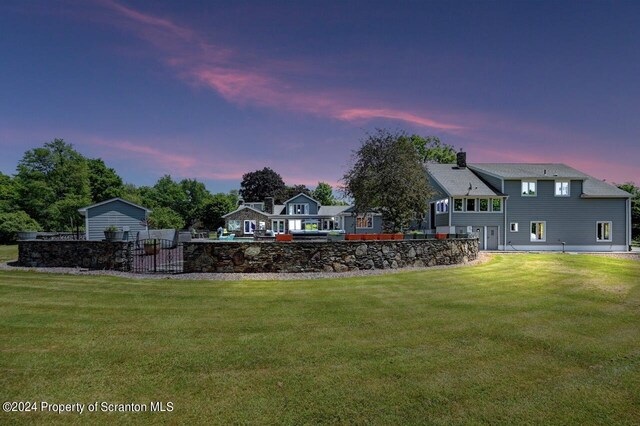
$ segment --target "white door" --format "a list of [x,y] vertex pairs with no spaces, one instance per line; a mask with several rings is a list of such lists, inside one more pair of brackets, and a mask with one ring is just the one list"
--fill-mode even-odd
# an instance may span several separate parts
[[284,234],[285,232],[285,221],[283,220],[273,220],[272,223],[272,229],[275,234]]

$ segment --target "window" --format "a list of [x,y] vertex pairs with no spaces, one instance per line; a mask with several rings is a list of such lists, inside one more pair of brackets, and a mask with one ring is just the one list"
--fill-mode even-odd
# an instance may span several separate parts
[[466,211],[472,211],[470,212],[476,211],[476,199],[470,198],[468,199],[466,199]]
[[239,220],[229,220],[227,224],[228,231],[240,231],[241,227],[241,221]]
[[463,210],[463,200],[459,198],[455,199],[454,200],[454,204],[453,211],[456,212],[462,212]]
[[290,204],[289,207],[289,214],[292,215],[304,215],[309,214],[309,209],[308,204],[304,203],[305,204]]
[[518,223],[512,222],[510,224],[510,232],[518,232]]
[[570,195],[570,182],[568,181],[555,181],[555,196],[560,197],[569,197]]
[[539,222],[531,222],[531,242],[546,242],[546,222],[541,221]]
[[440,200],[436,202],[436,212],[439,214],[447,213],[448,211],[448,206],[449,200],[447,199],[443,199],[445,200]]
[[486,199],[482,198],[484,199],[479,199],[479,211],[484,212],[488,212],[489,210],[489,199]]
[[536,187],[537,182],[535,181],[524,181],[523,179],[522,184],[522,196],[537,196]]
[[356,217],[356,228],[361,228],[359,229],[368,228],[373,228],[373,216],[370,212],[364,215],[360,214]]
[[501,212],[502,210],[502,199],[498,198],[493,198],[495,199],[491,199],[492,205],[492,211],[495,212]]
[[288,227],[290,231],[293,230],[302,230],[302,221],[299,219],[292,219],[288,220]]
[[244,223],[244,234],[253,234],[256,228],[256,221],[254,220],[245,220]]
[[285,221],[283,220],[273,220],[272,223],[272,230],[277,234],[281,234],[285,233]]
[[334,218],[330,218],[332,219],[323,219],[321,223],[322,230],[338,230],[340,229],[340,225],[339,221]]
[[596,224],[596,242],[612,242],[612,221],[598,221]]
[[261,230],[265,230],[266,228],[266,223],[264,221],[260,221],[258,224],[258,229]]

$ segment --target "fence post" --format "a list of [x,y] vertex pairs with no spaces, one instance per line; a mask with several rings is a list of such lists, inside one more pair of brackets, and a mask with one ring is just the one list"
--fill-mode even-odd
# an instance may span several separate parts
[[157,241],[155,238],[153,241],[154,246],[153,255],[154,268],[154,272],[157,272],[157,264],[156,260],[157,256]]

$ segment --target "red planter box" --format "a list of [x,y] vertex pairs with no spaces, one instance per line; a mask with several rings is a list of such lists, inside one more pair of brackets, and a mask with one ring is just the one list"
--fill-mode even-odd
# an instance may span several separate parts
[[363,236],[363,240],[376,240],[377,238],[377,234],[362,234]]
[[394,234],[378,234],[378,240],[391,240],[394,238]]
[[446,239],[448,235],[448,234],[436,234],[436,239]]
[[284,242],[285,241],[291,241],[293,240],[293,236],[290,234],[276,234],[276,241],[280,241]]
[[395,234],[391,234],[393,240],[402,240],[404,239],[404,235],[401,233],[397,233]]
[[346,240],[361,240],[364,234],[346,234],[345,237]]

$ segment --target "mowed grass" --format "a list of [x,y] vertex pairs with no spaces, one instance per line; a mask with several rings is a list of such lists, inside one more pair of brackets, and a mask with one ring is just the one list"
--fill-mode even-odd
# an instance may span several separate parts
[[320,423],[429,424],[475,423],[496,424],[637,424],[640,419],[640,262],[595,256],[552,255],[496,255],[492,261],[478,266],[343,279],[275,282],[253,281],[230,282],[154,280],[40,274],[20,272],[0,272],[0,393],[2,401],[147,403],[151,401],[173,401],[173,413],[90,414],[1,413],[0,421],[25,424],[33,422],[141,423],[150,422],[228,424],[316,424]]
[[16,260],[18,257],[18,246],[16,245],[0,245],[0,262],[4,262]]

